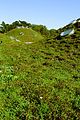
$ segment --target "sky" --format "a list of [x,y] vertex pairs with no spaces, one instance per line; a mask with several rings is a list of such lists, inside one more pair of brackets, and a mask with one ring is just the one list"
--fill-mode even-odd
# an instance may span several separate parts
[[40,24],[44,25],[49,29],[57,29],[64,26],[65,25],[69,23],[73,20],[79,18],[80,18],[80,0],[0,0],[0,24],[3,20],[4,21],[7,23],[11,23],[17,20],[23,20],[31,23],[32,24]]

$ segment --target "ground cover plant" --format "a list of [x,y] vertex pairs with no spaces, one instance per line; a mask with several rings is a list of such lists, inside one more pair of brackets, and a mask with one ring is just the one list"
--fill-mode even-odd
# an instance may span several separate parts
[[[27,29],[27,33],[26,32],[24,27],[23,31],[22,28],[20,29],[15,29],[5,34],[0,34],[0,88],[0,120],[80,120],[80,66],[80,41],[79,36],[80,38],[80,33],[79,28],[77,31],[76,29],[75,38],[74,36],[70,36],[62,37],[59,41],[55,38],[50,38],[46,39],[44,38],[39,34],[32,30]],[[10,36],[14,36],[13,35],[22,42],[18,42],[14,40],[11,40]],[[25,40],[30,40],[28,41],[33,40],[33,44],[25,44]],[[25,33],[26,33],[26,35],[24,36],[20,35],[21,31]],[[35,34],[32,39],[30,34]],[[36,36],[37,33],[37,38]],[[28,39],[27,38],[28,35]]]

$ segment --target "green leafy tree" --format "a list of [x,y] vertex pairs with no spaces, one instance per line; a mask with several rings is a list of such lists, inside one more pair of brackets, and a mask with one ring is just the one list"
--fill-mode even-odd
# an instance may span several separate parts
[[6,25],[4,21],[2,21],[1,26],[2,26],[1,29],[2,33],[7,32]]
[[52,29],[49,30],[50,36],[50,37],[54,37],[57,36],[58,32],[56,31],[58,30]]
[[27,26],[27,22],[25,21],[20,21],[19,19],[19,21],[21,25],[21,26],[26,27]]
[[15,28],[18,26],[20,26],[20,25],[19,21],[16,21],[12,23],[12,27]]
[[49,31],[46,26],[41,25],[37,25],[33,24],[32,27],[32,29],[40,33],[45,36],[49,36]]

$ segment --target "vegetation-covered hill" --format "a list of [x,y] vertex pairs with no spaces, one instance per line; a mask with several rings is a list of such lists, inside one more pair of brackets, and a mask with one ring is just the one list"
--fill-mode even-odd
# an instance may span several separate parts
[[11,39],[15,40],[16,39],[23,43],[24,42],[38,42],[38,41],[43,39],[43,38],[40,33],[36,32],[33,30],[29,28],[16,28],[12,30],[5,34],[8,35]]
[[[57,40],[55,36],[59,35],[58,31],[52,31],[56,34],[55,35],[51,36],[47,39],[42,39],[41,35],[37,37],[35,37],[37,33],[32,30],[28,29],[27,30],[23,29],[15,29],[5,34],[0,34],[0,42],[1,40],[0,47],[0,119],[3,120],[79,120],[80,118],[80,38],[79,40],[80,34],[80,30],[76,28],[76,31],[73,35],[60,38],[60,40]],[[28,45],[23,43],[26,40],[28,40],[32,42],[33,39],[38,42],[33,42],[33,44]],[[10,36],[15,37],[19,40],[23,42],[16,42],[15,40],[11,40]],[[30,37],[30,39],[28,38],[27,33],[29,33]],[[31,37],[32,31],[35,35]],[[23,37],[23,32],[25,36]],[[41,40],[39,39],[37,38],[41,38]]]

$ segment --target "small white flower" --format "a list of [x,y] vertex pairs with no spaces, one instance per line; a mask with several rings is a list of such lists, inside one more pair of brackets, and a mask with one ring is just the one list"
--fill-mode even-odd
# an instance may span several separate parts
[[43,97],[40,97],[41,100]]
[[0,74],[2,72],[0,69]]

